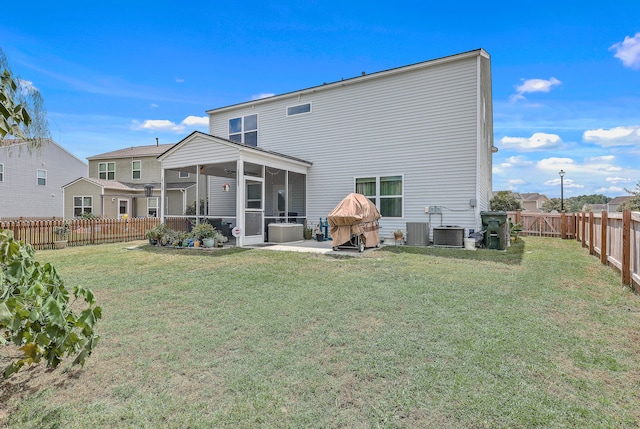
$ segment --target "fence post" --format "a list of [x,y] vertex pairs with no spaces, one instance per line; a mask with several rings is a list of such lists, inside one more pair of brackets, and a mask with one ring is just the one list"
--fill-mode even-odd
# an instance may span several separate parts
[[515,223],[517,224],[521,223],[521,210],[516,210],[515,217]]
[[586,226],[586,214],[585,212],[581,212],[581,218],[582,222],[581,229],[581,238],[582,246],[583,248],[587,247],[586,242],[585,236]]
[[602,212],[601,229],[601,263],[607,265],[607,233],[608,213],[605,211]]
[[622,271],[621,276],[623,285],[630,285],[631,283],[630,261],[631,245],[630,239],[631,223],[631,210],[624,210],[623,213],[622,246]]
[[567,227],[566,222],[566,213],[563,211],[561,214],[561,236],[560,238],[564,240],[566,237],[566,231]]
[[595,224],[594,219],[594,214],[591,210],[591,212],[589,212],[589,253],[590,255],[594,255],[594,228]]

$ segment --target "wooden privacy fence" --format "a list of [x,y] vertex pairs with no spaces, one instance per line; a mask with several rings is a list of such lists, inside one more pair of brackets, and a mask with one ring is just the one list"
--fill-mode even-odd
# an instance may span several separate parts
[[[66,238],[69,246],[77,246],[131,241],[145,239],[145,232],[160,223],[160,218],[131,218],[129,219],[76,219],[65,221],[61,220],[32,220],[0,221],[0,229],[7,229],[13,231],[15,238],[30,244],[37,250],[55,248],[54,241],[63,239],[56,234],[56,229],[64,227],[66,222],[69,226],[69,232]],[[186,218],[170,218],[166,223],[169,228],[180,231],[186,231]]]
[[509,219],[515,224],[521,223],[522,227],[522,231],[519,235],[528,236],[552,237],[566,239],[575,237],[577,226],[577,218],[578,214],[574,213],[530,213],[517,211],[507,212]]
[[640,292],[640,212],[627,211],[611,213],[604,212],[600,213],[564,213],[560,214],[542,213],[508,212],[509,219],[514,223],[521,223],[523,229],[520,235],[554,237],[565,239],[575,239],[581,242],[583,247],[588,249],[590,254],[599,258],[602,263],[613,267],[621,273],[622,284],[631,286],[636,292]]

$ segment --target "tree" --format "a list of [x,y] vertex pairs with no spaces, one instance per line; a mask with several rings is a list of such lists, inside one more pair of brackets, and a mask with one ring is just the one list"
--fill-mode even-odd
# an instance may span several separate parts
[[[3,371],[4,378],[8,378],[20,370],[25,364],[30,365],[45,360],[48,367],[56,368],[64,357],[75,355],[73,363],[83,365],[97,344],[100,337],[94,333],[94,328],[101,315],[101,307],[97,306],[94,295],[91,290],[76,286],[72,290],[74,301],[70,302],[70,291],[66,289],[62,279],[50,263],[41,264],[34,259],[35,252],[32,247],[14,239],[12,231],[0,230],[0,346],[16,346],[22,355],[9,364]],[[78,315],[70,308],[78,298],[84,301],[84,310]]]
[[496,211],[513,211],[521,209],[521,201],[510,191],[498,191],[491,200],[490,203],[491,210]]
[[28,142],[30,148],[39,148],[44,140],[50,137],[43,100],[38,90],[30,84],[20,79],[12,73],[2,49],[0,49],[0,146],[6,136],[11,136]]
[[625,189],[625,191],[632,195],[629,199],[619,206],[618,211],[622,211],[626,209],[634,211],[640,211],[640,179],[636,184],[635,189]]

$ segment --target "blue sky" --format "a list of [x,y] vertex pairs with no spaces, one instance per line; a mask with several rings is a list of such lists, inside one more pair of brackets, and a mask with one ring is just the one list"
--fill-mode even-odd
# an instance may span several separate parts
[[83,1],[29,2],[29,13],[16,13],[0,22],[0,43],[15,74],[40,90],[45,100],[53,139],[80,158],[130,146],[176,142],[194,130],[207,131],[205,111],[271,94],[278,94],[356,76],[484,47],[492,57],[495,144],[500,150],[494,157],[493,189],[544,193],[550,197],[560,196],[559,171],[563,168],[565,197],[584,194],[627,195],[623,188],[633,188],[640,177],[640,2],[634,0],[607,2],[562,1],[510,2],[383,2],[305,1],[183,2],[114,0],[100,3]]

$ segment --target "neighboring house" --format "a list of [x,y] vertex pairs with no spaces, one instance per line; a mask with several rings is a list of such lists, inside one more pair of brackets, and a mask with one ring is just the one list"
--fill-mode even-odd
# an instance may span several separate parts
[[625,202],[631,198],[631,196],[617,196],[619,197],[615,197],[607,203],[606,207],[606,211],[610,213],[611,212],[616,212],[620,206],[621,205]]
[[586,212],[601,213],[607,209],[607,204],[592,204],[588,203],[590,204],[584,204],[581,211]]
[[73,179],[87,174],[87,164],[70,153],[52,140],[44,140],[40,149],[29,149],[28,144],[21,140],[7,140],[3,141],[0,150],[0,217],[7,218],[25,217],[30,218],[47,218],[63,216],[63,197],[62,186]]
[[[89,213],[106,218],[139,217],[159,217],[162,174],[160,162],[156,157],[170,148],[173,144],[156,145],[158,144],[125,148],[89,157],[88,177],[79,177],[64,185],[64,218],[80,217],[84,213]],[[183,214],[187,206],[195,201],[196,190],[195,175],[187,172],[174,171],[166,173],[165,181],[165,205],[174,212]]]
[[[453,225],[468,229],[481,229],[480,211],[488,210],[492,192],[492,153],[497,150],[493,145],[492,98],[490,56],[480,49],[455,55],[356,77],[266,98],[209,110],[210,133],[192,133],[159,157],[166,173],[185,169],[207,176],[210,189],[208,215],[227,219],[239,228],[238,245],[264,242],[268,223],[286,221],[318,223],[349,193],[356,192],[366,195],[375,203],[383,217],[380,222],[382,236],[390,236],[395,229],[407,229],[407,223],[428,223],[432,226]],[[164,210],[164,216],[180,215],[170,208]],[[161,187],[168,192],[168,181]]]
[[543,210],[544,203],[550,199],[543,194],[535,193],[521,193],[523,209],[530,212],[542,212]]

